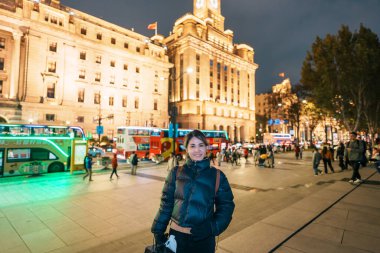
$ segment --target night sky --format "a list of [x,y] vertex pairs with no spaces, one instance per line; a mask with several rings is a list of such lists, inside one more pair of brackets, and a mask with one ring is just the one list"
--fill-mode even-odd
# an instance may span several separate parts
[[[348,25],[352,32],[358,29],[361,23],[380,36],[380,0],[221,0],[222,14],[225,18],[225,28],[234,31],[234,43],[245,43],[253,47],[255,51],[255,62],[260,65],[256,75],[256,92],[260,93],[268,91],[272,85],[281,82],[281,79],[277,74],[284,71],[294,85],[299,82],[302,63],[316,36],[325,37],[327,33],[336,34],[342,24]],[[134,28],[136,32],[150,37],[154,35],[154,31],[145,29],[149,23],[158,22],[158,33],[167,36],[172,29],[175,21],[186,13],[193,13],[193,0],[61,0],[61,4],[71,7],[129,29]]]

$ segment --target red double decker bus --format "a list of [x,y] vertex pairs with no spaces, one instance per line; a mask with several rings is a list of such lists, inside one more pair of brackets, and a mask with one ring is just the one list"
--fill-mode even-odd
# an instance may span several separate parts
[[[177,132],[175,151],[173,151],[173,138],[170,137],[169,133],[169,129],[165,129],[150,127],[142,127],[131,126],[127,127],[119,127],[117,130],[117,143],[116,147],[118,151],[118,155],[126,159],[129,157],[132,152],[135,152],[139,158],[145,158],[152,159],[155,155],[158,160],[167,160],[171,153],[174,152],[178,158],[182,159],[186,151],[184,144],[185,136],[193,130],[189,129],[178,129]],[[209,144],[208,148],[209,152],[216,153],[227,147],[229,140],[227,132],[222,130],[201,130],[205,135]]]

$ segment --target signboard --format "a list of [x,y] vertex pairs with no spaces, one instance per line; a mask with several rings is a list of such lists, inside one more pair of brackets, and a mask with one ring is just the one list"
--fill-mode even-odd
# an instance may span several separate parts
[[97,134],[99,135],[104,133],[104,127],[102,126],[97,126],[96,129]]

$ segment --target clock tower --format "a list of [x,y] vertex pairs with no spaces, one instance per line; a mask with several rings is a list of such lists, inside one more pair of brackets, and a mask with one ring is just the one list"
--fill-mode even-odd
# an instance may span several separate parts
[[208,18],[212,19],[214,22],[214,27],[215,27],[221,30],[224,30],[224,18],[221,14],[221,9],[220,4],[221,0],[194,0],[194,15],[199,18],[203,20],[204,20]]

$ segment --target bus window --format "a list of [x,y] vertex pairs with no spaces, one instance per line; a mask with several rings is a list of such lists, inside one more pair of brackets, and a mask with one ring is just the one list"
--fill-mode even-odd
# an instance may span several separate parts
[[57,157],[46,149],[40,148],[33,148],[31,154],[31,160],[52,160],[57,159]]
[[30,156],[31,150],[26,148],[21,148],[23,149],[8,149],[7,160],[11,162],[21,161],[25,160],[29,160],[30,158]]
[[141,143],[137,145],[137,150],[149,150],[150,149],[150,145],[145,143]]

